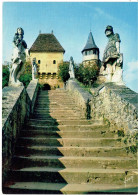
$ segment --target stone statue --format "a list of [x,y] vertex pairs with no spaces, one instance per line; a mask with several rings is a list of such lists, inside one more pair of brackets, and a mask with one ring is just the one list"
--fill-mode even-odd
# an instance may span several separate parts
[[32,63],[32,80],[36,79],[37,73],[37,69],[36,58],[33,58]]
[[103,66],[102,68],[104,69],[103,73],[106,77],[106,82],[114,82],[119,84],[123,84],[122,78],[122,74],[123,70],[122,71],[123,63],[123,54],[120,53],[120,43],[121,41],[118,33],[114,34],[112,26],[107,26],[105,30],[105,33],[108,39],[108,42],[106,47],[104,51],[103,60]]
[[14,46],[12,58],[11,61],[12,59],[12,65],[10,73],[9,84],[10,85],[15,86],[19,86],[23,84],[18,80],[18,78],[23,67],[24,63],[26,59],[26,53],[27,45],[25,41],[23,40],[24,32],[22,28],[17,28],[17,32],[15,34],[13,41]]
[[75,78],[74,69],[74,62],[73,57],[70,57],[70,61],[69,70],[70,79],[74,79]]

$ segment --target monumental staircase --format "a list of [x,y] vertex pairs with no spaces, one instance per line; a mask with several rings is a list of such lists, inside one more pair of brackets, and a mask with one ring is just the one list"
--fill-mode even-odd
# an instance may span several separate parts
[[26,193],[31,194],[56,194],[60,193],[67,194],[78,194],[100,192],[129,192],[129,189],[135,189],[137,181],[136,174],[136,156],[127,152],[120,138],[115,130],[109,129],[109,126],[104,124],[102,120],[86,119],[81,108],[77,106],[72,96],[65,90],[52,90],[48,91],[44,90],[40,90],[38,94],[33,114],[28,120],[21,131],[20,136],[16,144],[16,149],[8,175],[8,180],[4,187],[4,193],[17,194],[22,194]]

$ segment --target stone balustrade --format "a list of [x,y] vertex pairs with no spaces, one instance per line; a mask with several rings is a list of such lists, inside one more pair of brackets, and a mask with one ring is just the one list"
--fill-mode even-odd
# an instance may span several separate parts
[[82,108],[82,115],[83,113],[86,118],[88,118],[86,117],[90,114],[88,113],[87,112],[89,101],[92,97],[92,95],[81,87],[80,86],[76,81],[75,79],[71,80],[70,78],[67,83],[66,88],[71,94],[73,96],[76,103],[77,104]]
[[3,179],[5,179],[7,171],[10,165],[12,157],[14,152],[15,146],[16,141],[19,135],[20,131],[24,124],[26,119],[28,118],[33,111],[38,89],[38,84],[37,80],[32,80],[26,90],[23,86],[17,87],[11,87],[13,86],[4,87],[2,93],[2,149],[3,175]]

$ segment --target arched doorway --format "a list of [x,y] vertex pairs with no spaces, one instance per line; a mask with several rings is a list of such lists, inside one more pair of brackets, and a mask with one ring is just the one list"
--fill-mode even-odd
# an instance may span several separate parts
[[44,84],[42,89],[45,90],[51,90],[51,86],[48,84]]

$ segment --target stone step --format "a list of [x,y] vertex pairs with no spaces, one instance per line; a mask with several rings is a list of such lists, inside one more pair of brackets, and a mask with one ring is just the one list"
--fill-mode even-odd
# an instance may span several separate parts
[[40,112],[44,111],[48,112],[48,111],[52,112],[56,112],[57,110],[57,114],[59,112],[66,113],[64,112],[69,113],[71,112],[72,113],[81,112],[81,110],[76,107],[72,108],[69,108],[65,110],[64,108],[52,108],[40,107],[42,108],[38,107],[35,107],[35,108],[34,112],[38,111],[42,111]]
[[24,130],[43,130],[58,131],[60,130],[63,131],[61,130],[66,131],[82,131],[86,130],[84,131],[93,130],[107,130],[110,128],[105,125],[96,124],[86,125],[64,125],[52,126],[51,124],[51,126],[36,124],[32,124],[31,126],[31,124],[26,126],[25,125]]
[[50,183],[52,182],[57,183],[64,183],[62,182],[81,184],[81,183],[90,184],[112,184],[123,185],[125,180],[126,180],[131,177],[134,179],[130,180],[129,184],[137,184],[137,175],[133,173],[133,170],[129,169],[130,170],[124,169],[125,170],[119,169],[102,169],[82,168],[62,168],[42,167],[28,167],[26,168],[19,169],[17,170],[13,170],[9,171],[8,176],[9,174],[9,179],[14,182],[38,182],[36,181]]
[[84,168],[103,169],[137,169],[137,162],[136,158],[124,157],[89,157],[65,156],[35,156],[33,155],[28,157],[24,156],[14,156],[13,160],[12,169],[19,169],[29,167],[41,167],[46,166],[50,167],[63,168]]
[[46,100],[50,102],[51,101],[62,101],[62,99],[64,103],[64,101],[68,101],[68,102],[72,100],[75,101],[72,97],[67,97],[67,95],[61,95],[61,94],[57,96],[51,95],[52,96],[46,95],[40,95],[37,97],[37,101]]
[[127,185],[125,184],[122,185],[108,184],[67,184],[66,182],[62,183],[54,183],[36,182],[18,182],[14,183],[5,185],[5,187],[3,191],[6,195],[6,193],[11,194],[78,194],[89,193],[87,194],[96,193],[117,193],[115,192],[122,193],[128,193],[132,192],[133,193],[137,193],[137,188],[135,184],[132,184],[132,185],[128,183]]
[[20,137],[17,142],[19,146],[29,146],[33,145],[44,146],[62,146],[85,147],[93,147],[108,146],[112,147],[117,146],[119,147],[123,145],[123,143],[121,143],[121,139],[120,138],[116,139],[118,138],[47,138],[29,137]]
[[57,99],[55,98],[65,97],[67,99],[75,99],[68,93],[58,93],[54,94],[38,94],[37,98],[38,96],[38,100],[40,98],[51,98],[49,99],[54,98]]
[[[52,110],[47,110],[35,109],[34,116],[36,115],[45,116],[49,116],[49,115],[56,118],[58,116],[62,116],[60,117],[64,116],[69,117],[73,116],[71,117],[75,116],[79,118],[80,120],[80,117],[85,117],[83,116],[85,115],[80,112],[78,112],[74,110],[67,110],[67,112],[65,111],[63,112],[59,110],[60,111],[57,110],[53,111],[55,110],[50,111]],[[86,117],[85,118],[86,120]]]
[[37,124],[46,125],[86,125],[103,124],[101,120],[85,120],[87,119],[83,120],[63,120],[49,119],[51,120],[45,119],[46,120],[40,119],[35,120],[37,119],[31,119],[26,123],[29,125],[35,124],[39,125]]
[[108,157],[126,157],[128,156],[133,157],[135,156],[131,153],[128,153],[125,147],[64,147],[46,146],[32,146],[28,147],[22,146],[17,146],[16,149],[16,155],[30,156],[31,155],[40,155],[38,156],[45,155],[57,155],[62,156],[60,155],[67,156],[74,156],[87,157],[94,156],[101,157],[99,156]]
[[25,137],[32,137],[43,138],[47,137],[48,139],[48,137],[55,138],[62,138],[60,137],[65,138],[103,138],[101,137],[110,138],[116,138],[114,137],[118,138],[118,135],[113,131],[102,131],[104,130],[99,131],[95,130],[97,131],[92,130],[94,131],[89,130],[86,132],[85,130],[81,131],[56,131],[46,130],[48,131],[42,130],[23,130],[20,132],[20,136]]
[[42,120],[46,119],[50,120],[48,119],[52,119],[63,120],[61,119],[66,120],[71,120],[75,119],[75,120],[79,119],[83,120],[87,119],[83,116],[70,116],[62,114],[61,115],[59,114],[60,115],[54,114],[56,115],[52,114],[34,114],[32,117],[32,119],[37,119],[35,120],[39,119],[43,119]]
[[35,116],[38,117],[36,116],[44,117],[42,116],[49,117],[50,116],[54,118],[61,116],[59,117],[78,117],[79,120],[80,118],[81,117],[85,115],[80,113],[81,112],[77,113],[72,113],[71,115],[67,112],[62,113],[60,112],[55,112],[57,113],[51,112],[52,113],[47,112],[43,112],[39,111],[35,110],[37,111],[33,114],[34,118]]
[[62,110],[62,109],[66,110],[66,109],[70,110],[74,109],[72,110],[81,110],[77,107],[72,105],[73,106],[69,105],[50,105],[48,106],[43,104],[41,105],[36,105],[36,107],[34,108],[39,109],[45,109],[49,110],[47,109],[51,110],[55,109],[55,110],[59,109]]
[[40,104],[51,105],[67,105],[65,104],[77,106],[77,104],[73,101],[75,100],[64,98],[63,100],[59,99],[53,99],[55,98],[51,99],[45,98],[41,98],[36,100],[36,105],[42,105]]
[[66,109],[56,109],[42,108],[38,108],[36,107],[34,111],[34,113],[54,113],[59,114],[57,113],[66,114],[74,114],[72,113],[77,114],[81,113],[81,110],[77,108],[69,109],[64,110]]
[[45,104],[48,105],[66,105],[67,104],[77,106],[74,101],[68,99],[64,99],[61,101],[60,99],[58,100],[59,99],[55,100],[53,99],[52,101],[51,99],[49,100],[45,98],[44,99],[40,98],[42,99],[37,99],[36,104],[37,105]]

